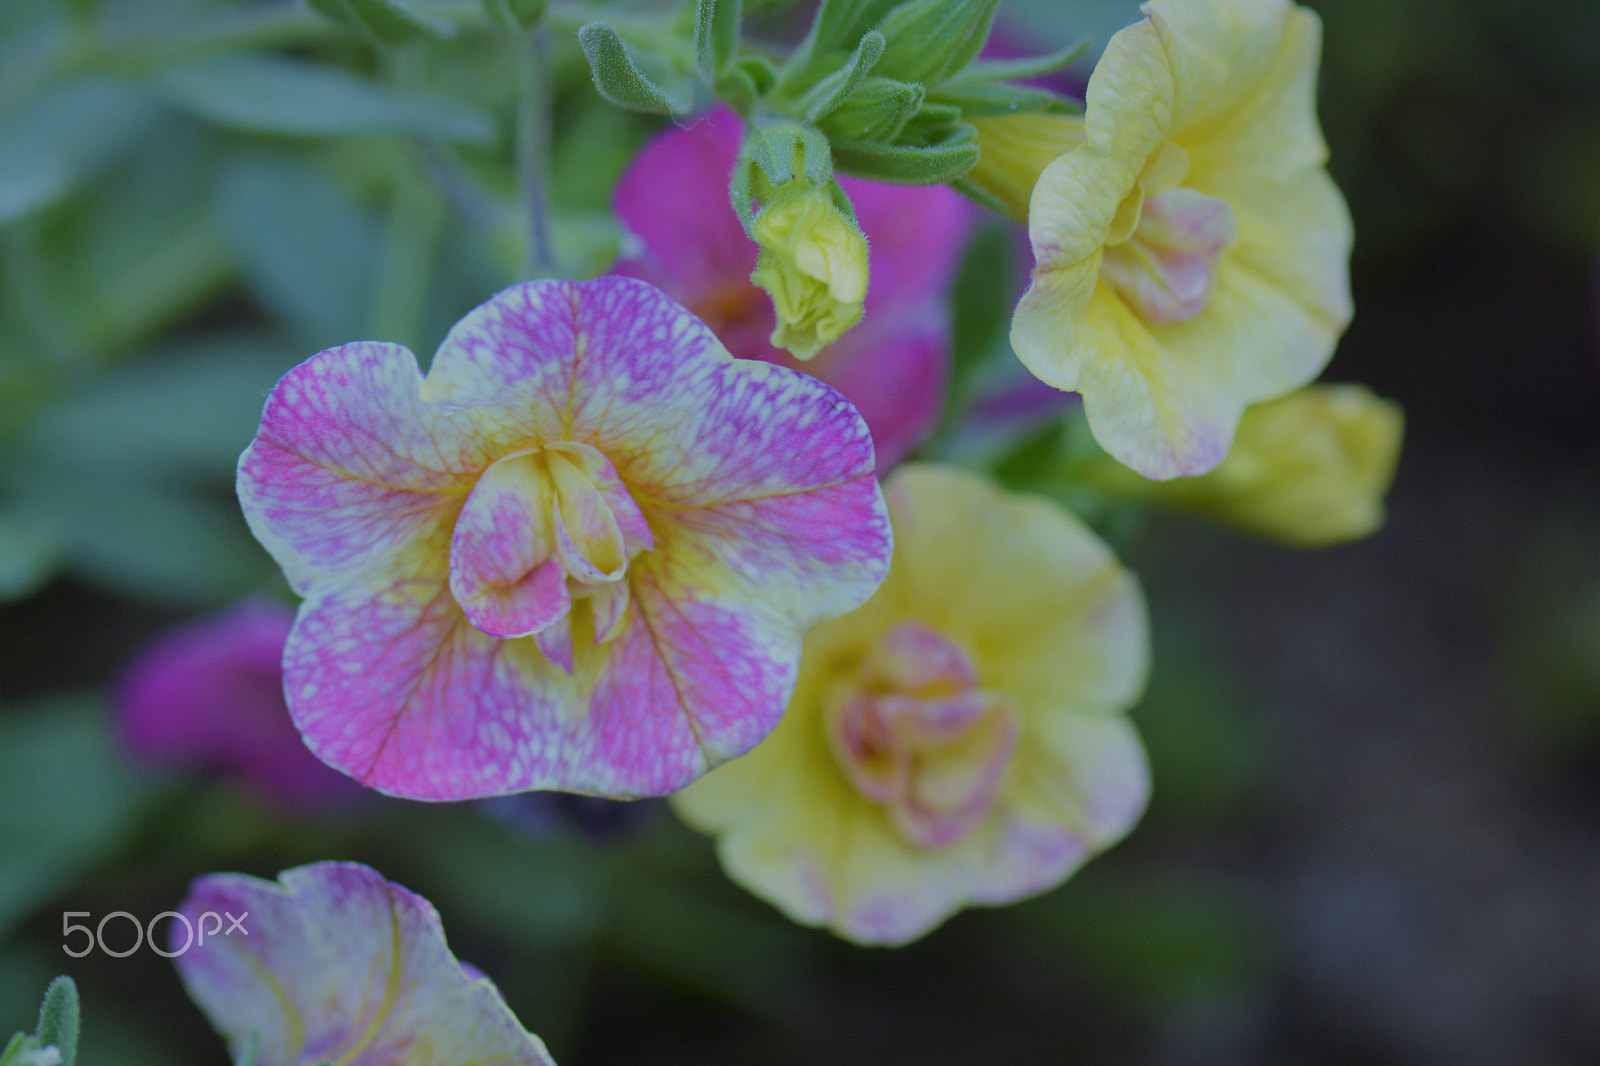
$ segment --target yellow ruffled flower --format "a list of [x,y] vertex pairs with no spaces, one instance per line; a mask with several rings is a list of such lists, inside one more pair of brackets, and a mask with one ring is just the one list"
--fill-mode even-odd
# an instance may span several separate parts
[[1321,547],[1358,539],[1380,529],[1385,517],[1383,498],[1394,478],[1402,440],[1404,416],[1400,406],[1356,385],[1312,386],[1276,400],[1251,407],[1244,413],[1231,451],[1221,465],[1204,476],[1153,482],[1104,457],[1082,471],[1083,479],[1115,494],[1167,504],[1200,513],[1248,531],[1304,547]]
[[1321,23],[1315,14],[1284,0],[1154,0],[1143,7],[1147,18],[1113,36],[1088,85],[1083,140],[1045,167],[1032,191],[1027,221],[1037,266],[1013,320],[1012,343],[1021,360],[1048,385],[1082,393],[1090,427],[1108,453],[1150,478],[1202,474],[1223,460],[1244,408],[1302,387],[1321,371],[1352,314],[1347,273],[1352,230],[1345,203],[1323,167],[1328,154],[1314,114]]
[[1005,904],[1052,887],[1131,828],[1148,800],[1148,769],[1138,735],[1122,713],[1142,692],[1149,654],[1145,606],[1136,581],[1086,527],[1048,500],[1008,493],[977,474],[935,465],[905,464],[885,487],[897,543],[889,577],[874,597],[854,613],[813,628],[806,639],[796,692],[776,731],[747,755],[725,764],[671,799],[688,824],[717,836],[718,853],[727,874],[804,925],[823,925],[858,943],[900,944],[922,935],[962,906]]
[[771,295],[777,321],[770,342],[803,360],[811,358],[823,347],[836,340],[861,319],[868,281],[868,244],[858,225],[838,208],[828,189],[796,181],[763,206],[754,221],[752,234],[761,248],[752,281]]
[[1049,164],[1084,141],[1084,121],[1082,115],[1067,115],[1043,112],[972,118],[967,120],[978,132],[979,160],[963,178],[1000,202],[1016,221],[1027,223],[1031,195],[1040,175]]

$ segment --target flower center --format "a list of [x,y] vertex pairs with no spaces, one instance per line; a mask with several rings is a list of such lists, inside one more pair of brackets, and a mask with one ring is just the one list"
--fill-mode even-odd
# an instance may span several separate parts
[[1211,297],[1219,256],[1237,237],[1234,214],[1226,203],[1186,187],[1176,187],[1141,200],[1136,223],[1125,240],[1106,247],[1100,275],[1142,319],[1155,326],[1188,320],[1201,312]]
[[562,441],[513,453],[488,466],[470,493],[455,524],[450,551],[450,588],[470,622],[485,633],[504,638],[532,635],[545,654],[569,672],[572,668],[572,616],[576,604],[588,603],[595,643],[603,643],[617,634],[629,601],[628,571],[632,558],[655,545],[648,524],[611,463],[600,451],[584,443]]
[[963,839],[979,824],[993,803],[1017,740],[1017,718],[1007,699],[979,688],[971,660],[962,649],[938,632],[920,623],[905,622],[890,631],[865,659],[859,670],[835,689],[825,709],[827,734],[838,762],[861,795],[883,806],[908,842],[923,848],[949,847]]

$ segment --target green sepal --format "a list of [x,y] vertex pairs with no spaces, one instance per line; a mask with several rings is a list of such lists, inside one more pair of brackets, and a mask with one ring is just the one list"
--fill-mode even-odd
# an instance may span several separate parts
[[929,101],[957,107],[965,117],[983,117],[1034,112],[1077,113],[1081,110],[1080,105],[1070,98],[1044,89],[995,83],[973,82],[963,79],[945,83],[929,95]]
[[845,104],[819,125],[831,136],[856,141],[890,142],[896,139],[923,105],[925,90],[923,85],[873,77],[869,79]]
[[305,0],[306,6],[321,15],[347,28],[367,35],[382,45],[403,46],[431,39],[453,36],[453,26],[421,15],[399,0]]
[[1052,73],[1072,63],[1087,53],[1092,40],[1085,37],[1058,51],[1035,57],[999,60],[976,60],[969,63],[959,76],[959,80],[979,82],[1009,81],[1034,77]]
[[731,60],[738,46],[742,17],[741,0],[697,0],[695,35],[696,60],[697,68],[706,79],[714,81]]
[[879,75],[903,81],[937,85],[963,69],[980,51],[989,34],[998,0],[910,0],[891,11],[878,28],[889,42],[876,70]]
[[675,114],[686,109],[644,75],[628,54],[620,38],[611,26],[603,22],[592,22],[578,30],[579,43],[589,63],[595,87],[601,96],[615,105],[631,110],[656,114]]
[[78,990],[71,977],[62,975],[56,977],[47,988],[40,1010],[36,1038],[41,1045],[57,1047],[61,1054],[61,1066],[75,1066],[79,1039],[80,1005]]
[[514,32],[530,28],[542,19],[547,5],[546,0],[482,0],[482,7],[487,18]]
[[[747,141],[743,153],[761,170],[761,176],[776,189],[802,177],[810,186],[821,186],[833,179],[833,161],[828,139],[812,126],[785,122],[768,126],[758,131]],[[758,182],[755,192],[758,198],[764,193]]]
[[802,102],[807,119],[815,122],[834,112],[853,96],[883,53],[886,41],[881,32],[869,31],[861,39],[846,66],[818,83]]
[[[838,139],[833,142],[834,162],[839,171],[859,177],[896,184],[929,185],[951,182],[961,177],[977,162],[980,149],[961,132],[952,141],[928,146],[895,145]],[[974,139],[977,131],[965,126]]]

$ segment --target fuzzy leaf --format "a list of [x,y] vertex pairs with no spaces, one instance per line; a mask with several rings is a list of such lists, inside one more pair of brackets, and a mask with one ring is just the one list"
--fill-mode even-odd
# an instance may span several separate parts
[[677,114],[686,109],[644,75],[628,54],[622,41],[613,28],[604,22],[594,22],[583,26],[578,33],[579,42],[589,63],[595,86],[600,95],[615,105],[631,110],[657,114]]
[[978,54],[987,38],[998,0],[912,0],[893,10],[879,27],[889,42],[876,70],[880,76],[935,86],[960,71]]
[[931,102],[955,106],[964,117],[983,117],[1041,111],[1076,113],[1081,109],[1076,101],[1047,90],[1029,87],[961,80],[946,82],[928,96]]
[[959,76],[961,82],[984,82],[1009,81],[1040,76],[1051,73],[1068,65],[1080,58],[1088,51],[1091,41],[1086,37],[1058,51],[1034,57],[1000,60],[977,60],[969,63]]
[[849,140],[888,142],[896,138],[923,105],[925,90],[920,84],[901,82],[883,78],[871,78],[845,105],[831,115],[822,125],[829,134]]
[[61,1054],[61,1066],[75,1066],[79,1039],[80,1004],[78,991],[71,977],[63,975],[55,978],[47,988],[41,1008],[35,1037],[42,1045],[55,1046]]
[[946,183],[961,177],[977,162],[979,151],[975,143],[948,143],[923,147],[875,143],[838,139],[833,142],[834,161],[839,171],[855,176],[894,184],[927,185]]
[[703,76],[714,80],[732,58],[738,46],[742,17],[741,0],[698,0],[695,38],[697,66]]
[[806,109],[807,118],[815,122],[835,111],[855,94],[863,80],[882,55],[886,41],[881,33],[870,31],[862,37],[848,64],[842,69],[820,82],[807,97],[812,101]]

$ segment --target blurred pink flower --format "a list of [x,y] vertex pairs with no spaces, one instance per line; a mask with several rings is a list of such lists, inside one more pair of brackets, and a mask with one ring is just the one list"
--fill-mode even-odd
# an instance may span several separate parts
[[248,601],[175,629],[142,650],[125,670],[117,686],[115,702],[120,731],[128,748],[140,758],[159,763],[200,766],[242,779],[252,791],[277,807],[302,809],[350,801],[363,791],[346,777],[319,762],[305,746],[291,720],[283,693],[282,652],[294,618],[294,610],[271,602]]
[[974,213],[964,200],[946,186],[911,188],[841,177],[870,245],[870,280],[862,322],[812,359],[801,363],[769,342],[775,315],[767,294],[750,281],[759,248],[745,233],[729,203],[728,181],[740,147],[741,123],[732,111],[719,107],[688,129],[669,128],[647,144],[625,172],[613,199],[618,216],[640,243],[614,271],[653,282],[704,320],[734,356],[768,361],[807,372],[835,387],[854,404],[872,431],[880,473],[889,468],[929,433],[937,421],[948,375],[950,332],[944,298]]

